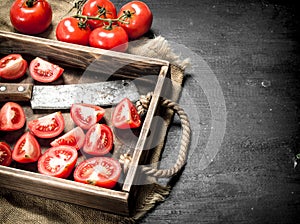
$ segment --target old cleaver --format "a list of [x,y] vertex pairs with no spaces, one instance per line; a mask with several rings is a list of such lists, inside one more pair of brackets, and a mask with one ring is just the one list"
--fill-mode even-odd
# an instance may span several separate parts
[[87,103],[102,106],[106,106],[115,105],[120,102],[123,98],[127,97],[134,102],[139,99],[139,94],[136,86],[132,81],[124,80],[113,81],[90,83],[86,83],[62,85],[42,85],[24,84],[0,83],[0,101],[30,101],[32,109],[69,109],[73,103]]

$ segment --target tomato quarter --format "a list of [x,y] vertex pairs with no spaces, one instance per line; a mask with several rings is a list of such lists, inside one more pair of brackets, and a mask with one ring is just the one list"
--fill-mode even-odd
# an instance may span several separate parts
[[38,163],[38,169],[39,173],[44,174],[50,176],[62,178],[67,178],[71,173],[77,161],[78,155],[76,148],[69,146],[60,145],[62,146],[52,147],[46,150],[43,155],[39,158]]
[[135,128],[139,127],[141,125],[141,121],[140,117],[136,108],[133,104],[128,98],[125,98],[117,105],[112,114],[112,122],[114,127],[122,129]]
[[15,29],[22,33],[27,34],[36,34],[44,32],[50,25],[52,21],[52,9],[49,3],[45,0],[15,0],[10,9],[10,20]]
[[80,103],[76,103],[78,104],[74,104],[71,106],[70,113],[71,117],[75,124],[82,128],[83,129],[87,130],[88,129],[99,121],[101,120],[105,113],[105,110],[99,106],[88,104]]
[[28,65],[27,61],[23,59],[21,55],[19,54],[11,54],[6,56],[0,60],[0,77],[6,79],[11,80],[19,78],[23,76],[26,72]]
[[[82,15],[94,17],[100,16],[98,17],[102,18],[109,19],[113,19],[116,18],[117,14],[116,8],[112,2],[108,0],[88,0],[84,5],[82,9]],[[105,22],[100,20],[93,19],[89,19],[88,22],[92,29],[103,26]]]
[[97,156],[101,156],[107,154],[112,149],[113,145],[113,135],[111,130],[109,126],[102,124],[97,123],[91,127],[86,134],[85,143],[83,149],[84,152],[91,155]]
[[34,80],[41,82],[46,83],[52,82],[58,79],[62,74],[64,70],[64,69],[56,65],[41,58],[37,57],[33,60],[32,60],[29,66],[29,70],[30,74]]
[[10,146],[5,142],[0,142],[0,165],[5,166],[9,166],[11,164],[12,160],[12,154]]
[[73,17],[67,17],[69,18],[65,18],[59,22],[56,28],[56,38],[61,41],[71,43],[82,45],[88,45],[89,43],[89,36],[91,32],[91,30],[88,24],[84,23],[80,20]]
[[23,109],[19,104],[12,102],[8,102],[4,104],[0,111],[0,130],[5,131],[12,131],[20,129],[24,126],[26,119],[25,114]]
[[78,150],[83,147],[85,138],[85,135],[83,131],[80,127],[76,127],[68,132],[62,136],[56,139],[50,143],[51,146],[68,145],[74,147]]
[[86,160],[80,163],[76,168],[74,172],[74,180],[81,183],[90,184],[110,189],[114,187],[118,181],[120,177],[121,172],[121,168],[120,163],[116,160],[112,158],[106,157],[95,157]]
[[127,50],[128,46],[128,38],[127,34],[123,28],[119,26],[113,25],[111,27],[107,27],[105,26],[94,29],[91,33],[89,39],[90,46],[103,49],[109,50],[113,50],[121,52],[125,52]]
[[146,3],[139,1],[131,1],[123,6],[120,10],[118,14],[118,17],[124,15],[124,21],[128,23],[126,23],[118,22],[119,25],[124,28],[128,35],[129,39],[135,39],[142,36],[143,35],[150,30],[152,24],[153,16],[153,15]]
[[29,132],[25,132],[19,139],[14,147],[12,154],[12,159],[20,163],[27,163],[36,162],[39,158],[41,154],[41,149],[39,144],[35,137]]
[[65,123],[64,118],[61,112],[55,112],[53,113],[28,122],[28,127],[31,132],[36,136],[42,138],[52,138],[56,137],[60,134],[61,134],[64,129]]

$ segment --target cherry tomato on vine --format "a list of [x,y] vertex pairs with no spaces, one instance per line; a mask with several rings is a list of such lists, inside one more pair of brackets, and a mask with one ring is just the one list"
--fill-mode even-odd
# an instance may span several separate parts
[[52,82],[58,79],[62,74],[64,70],[64,69],[55,64],[54,64],[43,59],[38,57],[35,58],[35,59],[30,62],[29,69],[30,74],[33,79],[40,82],[47,83]]
[[44,174],[50,176],[61,178],[67,178],[71,173],[76,163],[78,158],[78,154],[76,148],[70,146],[60,145],[62,146],[52,147],[46,150],[43,155],[39,158],[38,163],[38,169],[39,173]]
[[140,117],[136,108],[133,104],[128,98],[125,98],[117,105],[112,114],[112,122],[114,127],[122,129],[136,128],[140,126],[141,125],[141,121]]
[[124,52],[127,50],[128,46],[128,38],[127,34],[123,28],[119,26],[113,25],[111,26],[106,26],[97,28],[92,31],[90,35],[89,40],[90,46],[103,49],[109,50],[113,50],[117,51]]
[[52,9],[50,4],[45,0],[15,0],[10,9],[10,20],[15,29],[22,33],[27,34],[38,34],[44,32],[50,25],[52,21]]
[[52,146],[66,145],[74,147],[78,150],[83,147],[85,138],[85,135],[83,131],[80,127],[76,127],[66,133],[62,136],[52,141],[50,144]]
[[69,17],[62,19],[58,24],[56,28],[56,36],[57,40],[65,42],[77,44],[82,45],[88,45],[89,43],[89,36],[91,32],[91,30],[88,24],[83,22],[79,19],[72,17]]
[[44,116],[37,119],[32,120],[28,122],[28,127],[31,132],[32,133],[36,136],[40,138],[53,138],[58,136],[64,130],[65,124],[64,118],[61,112],[55,112]]
[[14,131],[20,129],[24,126],[26,119],[26,117],[23,109],[19,104],[12,102],[8,102],[4,104],[0,111],[0,130],[5,131]]
[[21,55],[19,54],[9,54],[0,60],[0,77],[10,80],[16,79],[22,77],[26,72],[28,65],[27,61],[23,59]]
[[29,132],[25,132],[19,139],[14,147],[12,154],[12,159],[20,163],[27,163],[36,162],[39,158],[41,154],[41,149],[39,144],[35,137]]
[[81,103],[75,103],[77,104],[72,104],[70,111],[70,113],[71,117],[75,124],[82,128],[83,129],[87,130],[96,123],[101,120],[105,113],[105,110],[99,106],[89,104]]
[[77,166],[74,172],[74,180],[81,183],[90,184],[110,189],[114,187],[118,181],[119,178],[121,173],[121,168],[120,163],[116,160],[112,158],[106,157],[95,157],[83,161]]
[[97,123],[90,128],[86,134],[85,143],[83,149],[84,152],[91,155],[97,156],[101,156],[106,154],[112,149],[113,145],[113,135],[111,130],[109,126],[102,124]]
[[12,154],[10,146],[5,142],[0,142],[0,165],[5,166],[9,166],[11,164],[12,160]]
[[123,20],[128,23],[124,23],[119,21],[118,24],[122,27],[124,28],[128,35],[129,39],[135,39],[140,37],[150,30],[152,24],[153,16],[152,12],[146,4],[146,3],[139,1],[131,1],[123,6],[120,10],[117,17],[124,15],[124,19]]
[[[101,18],[108,19],[112,19],[116,18],[117,14],[117,12],[115,6],[111,1],[107,0],[88,0],[84,5],[82,9],[82,15],[88,16],[95,17],[99,16]],[[90,19],[89,18],[88,23],[92,29],[103,26],[104,24],[109,25],[102,20]]]

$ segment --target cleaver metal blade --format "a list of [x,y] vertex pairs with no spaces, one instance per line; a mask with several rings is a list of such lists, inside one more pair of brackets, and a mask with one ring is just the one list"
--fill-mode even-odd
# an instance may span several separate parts
[[0,101],[30,101],[32,109],[68,109],[75,103],[84,103],[102,106],[112,106],[118,104],[123,98],[127,97],[133,102],[137,101],[140,96],[137,88],[132,81],[124,80],[114,80],[116,81],[111,81],[92,83],[71,84],[65,85],[42,85],[22,84],[0,83]]

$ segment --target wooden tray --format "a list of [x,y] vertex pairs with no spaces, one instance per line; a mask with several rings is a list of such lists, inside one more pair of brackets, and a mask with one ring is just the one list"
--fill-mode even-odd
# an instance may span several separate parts
[[[0,31],[0,54],[1,58],[7,54],[18,53],[22,55],[28,62],[37,56],[42,57],[63,67],[65,70],[63,77],[52,84],[68,84],[81,82],[84,73],[86,82],[94,79],[102,81],[117,79],[122,79],[139,80],[138,88],[141,94],[145,94],[149,91],[153,91],[153,97],[146,115],[143,120],[143,124],[136,134],[136,140],[124,145],[123,140],[114,135],[115,143],[113,156],[117,158],[129,149],[132,156],[132,160],[127,173],[123,175],[122,179],[114,189],[106,189],[99,187],[76,182],[71,179],[63,179],[51,177],[40,174],[36,171],[36,164],[22,165],[14,162],[11,167],[0,166],[0,187],[3,187],[53,199],[60,200],[127,216],[134,212],[134,202],[138,188],[134,183],[139,177],[137,168],[139,164],[145,164],[152,150],[143,150],[151,144],[151,140],[148,136],[153,117],[157,111],[158,100],[163,91],[165,78],[169,75],[169,63],[166,61],[134,55],[109,51],[71,44],[40,38],[8,32]],[[0,132],[0,141],[5,141],[13,146],[18,138],[27,130],[27,126],[21,130],[10,132]],[[45,114],[49,113],[49,111],[33,111],[28,104],[19,102],[24,108],[28,119]],[[68,116],[69,111],[63,111],[66,121],[67,119],[65,132],[74,127]],[[36,84],[27,73],[19,82]],[[50,147],[48,140],[38,139],[43,150]],[[106,119],[109,125],[109,117],[111,108],[106,108]]]

